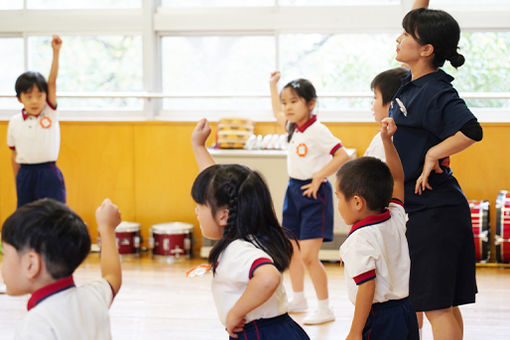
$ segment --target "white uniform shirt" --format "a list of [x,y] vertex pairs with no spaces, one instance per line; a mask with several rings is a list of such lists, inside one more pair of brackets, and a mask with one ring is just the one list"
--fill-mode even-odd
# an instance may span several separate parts
[[385,158],[384,146],[379,131],[379,133],[375,135],[370,144],[366,150],[364,154],[364,156],[368,156],[377,158],[384,162],[386,161]]
[[[244,292],[252,276],[254,271],[258,266],[273,262],[268,254],[251,243],[243,240],[236,240],[229,244],[219,257],[218,264],[215,275],[212,280],[212,291],[220,322],[225,325],[227,314],[239,299]],[[283,274],[280,283],[273,295],[268,300],[258,307],[247,314],[245,318],[247,323],[262,318],[272,318],[286,313],[288,309],[288,302],[285,290],[283,284]]]
[[17,114],[10,119],[8,126],[7,139],[7,143],[9,147],[17,152],[16,161],[19,164],[35,164],[56,161],[58,157],[60,144],[60,131],[56,107],[55,109],[48,102],[39,116],[27,115],[23,109],[21,114]]
[[354,224],[347,238],[340,248],[340,256],[344,263],[344,270],[349,298],[355,304],[358,285],[371,279],[375,279],[375,291],[373,303],[402,299],[408,296],[409,290],[410,261],[407,240],[405,235],[407,217],[401,201],[393,199],[390,204],[388,210],[381,214],[370,216]]
[[15,339],[35,339],[88,340],[92,339],[96,340],[111,339],[109,308],[112,302],[113,294],[111,287],[107,281],[103,279],[78,287],[74,286],[74,279],[70,276],[40,289],[33,294],[28,303],[28,313],[16,333]]
[[287,159],[288,173],[291,178],[302,180],[311,179],[315,173],[321,170],[329,162],[336,151],[342,146],[341,141],[332,134],[327,127],[318,121],[315,114],[309,121],[300,127],[296,127],[288,146],[288,155]]

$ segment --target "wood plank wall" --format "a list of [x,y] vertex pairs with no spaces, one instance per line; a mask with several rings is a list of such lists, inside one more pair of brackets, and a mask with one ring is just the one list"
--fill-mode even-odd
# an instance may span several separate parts
[[[175,221],[187,222],[195,225],[195,252],[200,248],[200,233],[194,211],[195,206],[190,196],[190,187],[198,171],[195,164],[190,144],[190,136],[195,124],[188,122],[76,122],[66,121],[61,123],[61,152],[57,163],[64,175],[68,194],[68,203],[88,224],[92,238],[96,240],[97,232],[93,213],[104,197],[110,197],[121,209],[124,220],[136,221],[142,224],[142,235],[147,242],[150,226],[156,223]],[[510,190],[510,123],[484,123],[484,140],[462,153],[452,157],[452,168],[464,191],[469,199],[488,199],[491,204],[491,222],[494,229],[495,213],[494,204],[498,191],[502,189]],[[0,121],[0,219],[1,223],[14,211],[16,203],[15,187],[10,160],[10,151],[6,145],[7,121]],[[348,147],[357,148],[358,156],[362,154],[377,131],[376,123],[327,123],[328,127]],[[272,122],[256,123],[256,134],[281,133],[280,129]]]

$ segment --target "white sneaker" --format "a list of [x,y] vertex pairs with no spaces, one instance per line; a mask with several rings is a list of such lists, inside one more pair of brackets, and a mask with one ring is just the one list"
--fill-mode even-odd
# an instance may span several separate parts
[[336,320],[335,319],[335,317],[333,313],[330,308],[322,308],[314,311],[310,313],[304,318],[303,323],[306,325],[313,325],[320,324],[332,321]]
[[293,299],[288,302],[288,312],[291,313],[299,313],[306,312],[308,309],[308,305],[306,299],[301,299],[295,300],[297,299]]

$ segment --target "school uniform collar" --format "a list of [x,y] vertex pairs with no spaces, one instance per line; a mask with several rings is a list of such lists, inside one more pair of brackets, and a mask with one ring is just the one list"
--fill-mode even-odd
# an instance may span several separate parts
[[375,215],[371,215],[353,224],[350,231],[348,235],[349,236],[355,231],[363,227],[379,224],[391,218],[390,211],[386,208],[383,213]]
[[302,133],[311,125],[317,120],[317,116],[316,115],[312,115],[309,120],[305,123],[303,125],[299,126],[296,124],[296,129],[301,133]]
[[72,275],[52,283],[37,290],[32,294],[27,304],[27,310],[29,311],[33,308],[39,303],[50,296],[75,286],[74,280]]
[[[28,114],[24,108],[21,111],[22,117],[24,121],[29,117],[32,116]],[[41,113],[37,115],[31,115],[37,119],[41,114]]]
[[445,72],[441,69],[438,69],[437,71],[429,73],[413,81],[412,80],[411,81],[412,77],[411,71],[406,77],[404,77],[402,81],[402,85],[412,84],[416,86],[421,87],[429,81],[434,79],[436,80],[440,80],[444,81],[448,83],[451,83],[454,79],[453,77]]

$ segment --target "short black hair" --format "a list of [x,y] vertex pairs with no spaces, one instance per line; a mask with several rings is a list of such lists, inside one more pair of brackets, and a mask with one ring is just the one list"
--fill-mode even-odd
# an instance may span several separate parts
[[16,249],[18,253],[32,250],[38,253],[45,263],[47,270],[53,279],[60,279],[71,275],[82,262],[90,251],[91,242],[87,227],[81,218],[67,206],[53,199],[42,199],[23,205],[7,218],[1,231],[2,241],[11,245]]
[[40,91],[45,92],[48,96],[48,85],[46,80],[43,75],[38,72],[32,71],[26,71],[19,76],[16,81],[15,86],[16,96],[20,99],[21,94],[28,91],[35,85]]
[[400,87],[403,78],[408,75],[410,71],[408,69],[401,67],[397,67],[384,71],[380,73],[372,80],[371,85],[371,90],[377,89],[381,92],[383,104],[385,105],[389,103],[393,98],[397,91]]
[[365,199],[370,210],[382,210],[388,206],[392,198],[394,181],[391,172],[387,165],[379,159],[372,157],[362,157],[347,162],[339,169],[336,175],[338,188],[347,199],[351,198],[355,195],[361,196]]

